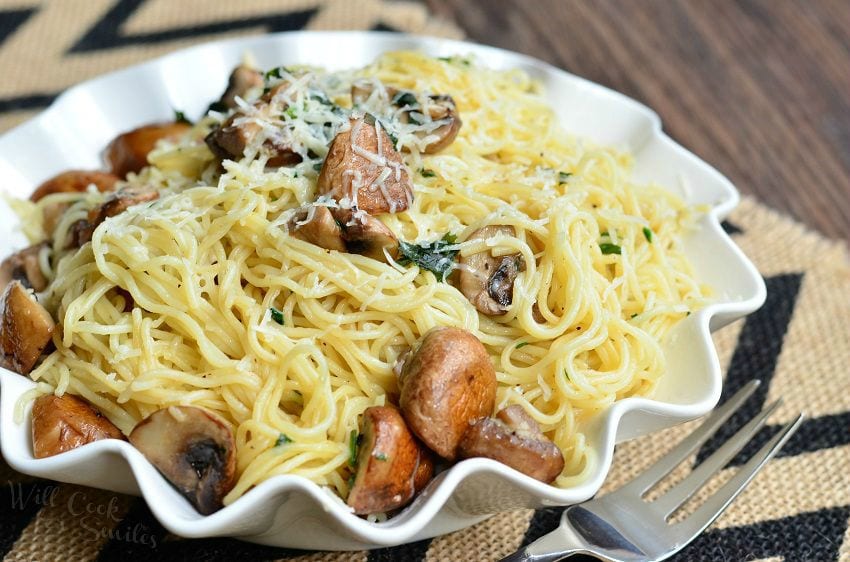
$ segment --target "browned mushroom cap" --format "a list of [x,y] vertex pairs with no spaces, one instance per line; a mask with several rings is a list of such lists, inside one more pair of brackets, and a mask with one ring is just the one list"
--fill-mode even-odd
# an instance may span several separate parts
[[[414,121],[418,124],[423,124],[428,121],[424,119],[426,113],[431,122],[438,122],[437,127],[418,133],[419,138],[431,137],[430,141],[425,147],[423,152],[429,154],[438,152],[452,143],[460,130],[462,122],[453,99],[450,95],[432,95],[423,97],[411,91],[399,90],[391,86],[385,86],[384,90],[391,104],[399,108],[410,108],[400,114],[400,120],[405,123]],[[369,81],[356,81],[352,84],[351,91],[352,102],[355,106],[365,103],[373,93],[375,84]],[[424,105],[420,102],[420,98],[425,100]],[[406,146],[402,150],[409,150]]]
[[346,251],[346,247],[342,235],[342,230],[327,207],[319,205],[313,205],[300,209],[287,224],[289,235],[329,250]]
[[400,413],[392,406],[376,406],[365,409],[361,426],[362,441],[357,458],[357,473],[346,503],[358,514],[378,513],[396,509],[408,503],[413,497],[416,489],[415,483],[420,456],[421,447],[407,427]]
[[26,287],[31,288],[37,292],[43,291],[47,286],[47,280],[43,274],[39,261],[39,253],[48,245],[43,242],[22,250],[6,258],[0,265],[0,290],[4,289],[12,280],[18,280]]
[[203,515],[213,513],[221,507],[224,496],[232,489],[236,479],[236,466],[235,443],[231,429],[217,416],[205,410],[190,406],[171,406],[155,412],[137,424],[129,436],[130,441]]
[[413,199],[413,189],[409,172],[399,152],[395,150],[387,133],[375,121],[367,117],[350,119],[350,128],[338,133],[332,142],[318,178],[317,189],[320,194],[329,194],[338,201],[348,197],[356,208],[371,215],[400,212],[407,210]]
[[432,450],[442,457],[452,460],[456,457],[458,443],[472,420],[489,415],[493,410],[497,385],[494,368],[483,344],[472,334],[462,329],[447,327],[433,328],[424,336],[420,345],[405,362],[399,382],[401,387],[400,406],[406,421],[413,432]]
[[134,205],[151,202],[159,199],[159,192],[151,187],[127,187],[109,195],[100,206],[90,211],[87,219],[82,219],[74,223],[71,228],[72,247],[80,247],[87,242],[91,241],[94,231],[100,224],[108,218],[116,216]]
[[32,434],[34,457],[41,458],[56,455],[95,441],[109,438],[125,440],[124,436],[118,428],[92,406],[78,397],[68,394],[58,397],[52,394],[42,396],[35,400],[32,411]]
[[[452,143],[456,137],[462,125],[455,103],[452,97],[448,95],[434,95],[429,97],[424,110],[429,116],[432,122],[441,123],[438,127],[431,131],[419,135],[425,137],[436,137],[425,146],[423,153],[432,154],[440,151]],[[408,119],[412,118],[408,113]]]
[[[355,107],[364,103],[370,98],[375,90],[375,81],[366,79],[368,80],[357,80],[353,82],[350,90],[352,103]],[[386,93],[386,101],[392,101],[398,93],[398,89],[394,87],[385,85],[382,91]]]
[[[461,257],[459,261],[463,266],[460,271],[459,280],[459,288],[464,295],[481,313],[492,316],[504,314],[512,302],[514,282],[518,273],[522,268],[522,261],[519,253],[495,258],[489,250]],[[513,226],[496,226],[492,225],[480,228],[473,232],[467,240],[481,239],[485,240],[501,234],[508,236],[516,236]]]
[[[245,120],[245,116],[240,113],[236,113],[210,132],[205,139],[207,145],[216,157],[223,160],[225,159],[238,160],[242,158],[245,150],[264,129],[259,123]],[[264,142],[262,150],[269,154],[267,165],[275,167],[290,166],[301,162],[302,158],[299,154],[295,153],[289,145],[274,141],[270,139]],[[257,106],[268,106],[262,102],[258,102]]]
[[419,462],[414,477],[414,490],[417,495],[430,482],[433,477],[435,469],[435,459],[433,453],[424,446],[420,446]]
[[458,448],[460,458],[484,457],[496,460],[543,482],[550,483],[560,474],[564,466],[563,455],[556,445],[549,440],[541,433],[538,424],[518,405],[512,405],[500,411],[497,415],[498,419],[484,418],[474,421],[464,435]]
[[157,142],[162,139],[177,139],[192,127],[188,124],[183,122],[171,122],[146,125],[119,135],[108,146],[105,153],[106,161],[112,173],[122,178],[131,172],[138,172],[148,164],[147,156],[154,149]]
[[56,193],[85,192],[89,185],[93,185],[101,192],[112,191],[120,178],[113,174],[97,171],[72,170],[61,173],[47,180],[37,187],[30,197],[31,201],[36,202],[48,195]]
[[0,299],[0,366],[26,376],[31,370],[51,340],[55,324],[47,310],[37,302],[34,296],[18,280],[13,280],[7,286]]
[[263,74],[257,70],[243,64],[236,67],[229,76],[228,84],[226,89],[219,101],[219,103],[226,107],[231,109],[237,107],[235,99],[237,97],[244,99],[247,94],[252,90],[262,88],[264,84]]
[[335,216],[341,226],[342,236],[345,242],[347,252],[364,255],[379,261],[386,261],[385,251],[394,259],[398,259],[399,251],[399,241],[392,231],[377,218],[369,215],[364,212],[355,213],[350,210],[339,209],[335,211]]

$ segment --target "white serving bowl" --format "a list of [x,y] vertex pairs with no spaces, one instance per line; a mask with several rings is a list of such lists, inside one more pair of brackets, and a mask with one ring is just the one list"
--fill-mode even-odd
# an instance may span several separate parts
[[[71,87],[40,115],[0,137],[0,190],[7,195],[27,197],[42,180],[70,168],[94,169],[102,167],[101,150],[116,134],[146,123],[171,119],[175,107],[197,117],[223,90],[229,73],[247,51],[253,54],[262,69],[285,64],[312,64],[335,70],[363,66],[387,50],[417,49],[436,56],[473,54],[485,65],[498,69],[521,68],[543,83],[549,99],[564,127],[576,135],[630,150],[635,155],[635,178],[678,189],[689,204],[708,204],[711,208],[685,242],[699,279],[715,288],[717,301],[682,321],[664,346],[668,368],[653,399],[630,398],[619,401],[593,419],[587,428],[588,442],[600,460],[585,484],[564,490],[544,484],[489,459],[470,459],[459,463],[437,477],[402,513],[384,523],[371,523],[350,513],[340,500],[300,476],[277,476],[260,484],[231,505],[209,516],[199,515],[138,451],[124,441],[99,441],[55,457],[35,459],[32,452],[29,408],[23,424],[14,423],[13,414],[18,397],[33,386],[31,380],[0,368],[0,450],[12,468],[29,475],[143,496],[158,520],[169,530],[184,537],[228,536],[270,545],[327,550],[348,550],[400,544],[457,530],[478,522],[494,512],[518,508],[575,504],[596,494],[610,468],[615,443],[703,415],[715,406],[721,391],[721,371],[709,332],[757,309],[765,299],[765,287],[759,273],[723,231],[719,222],[736,206],[740,196],[726,178],[663,133],[658,116],[644,106],[620,94],[526,56],[465,42],[383,33],[343,32],[293,32],[220,41],[187,49]],[[0,199],[0,257],[26,245],[16,217]]]

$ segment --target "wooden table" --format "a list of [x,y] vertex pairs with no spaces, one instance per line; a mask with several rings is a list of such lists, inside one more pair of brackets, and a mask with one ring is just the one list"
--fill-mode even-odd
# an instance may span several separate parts
[[751,195],[831,237],[850,240],[850,0],[426,0],[434,12],[455,20],[472,40],[532,55],[641,101],[659,113],[668,134],[726,174],[742,193]]

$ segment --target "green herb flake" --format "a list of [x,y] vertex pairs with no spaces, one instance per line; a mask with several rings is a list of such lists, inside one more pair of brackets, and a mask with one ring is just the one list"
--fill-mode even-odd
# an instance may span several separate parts
[[282,311],[279,310],[273,307],[269,309],[272,320],[280,325],[284,325],[284,317]]
[[603,255],[607,255],[614,254],[621,255],[622,251],[621,246],[611,243],[600,243],[599,246],[601,251]]
[[188,119],[183,111],[178,110],[174,110],[174,123],[184,123],[192,125],[192,122]]
[[437,57],[438,60],[449,63],[453,62],[453,57]]
[[630,317],[630,319],[632,319],[636,318],[639,314],[637,313],[633,313]]
[[649,243],[653,243],[653,234],[652,230],[648,227],[643,227],[642,231],[646,239]]
[[323,166],[323,162],[317,162],[313,164],[313,169],[318,172],[319,170],[320,172]]
[[392,105],[403,106],[411,106],[419,104],[416,97],[412,92],[402,91],[395,95],[392,101]]
[[380,461],[387,461],[388,459],[387,455],[384,453],[379,453],[374,455],[375,458]]
[[356,476],[355,474],[351,474],[348,479],[347,482],[349,490],[350,491],[354,486]]
[[573,174],[569,172],[566,172],[560,171],[558,172],[559,184],[563,184],[567,183],[568,178],[572,176]]
[[287,71],[286,67],[280,66],[282,67],[276,67],[266,72],[264,76],[266,81],[273,79],[278,79],[282,78],[282,73]]
[[567,381],[570,381],[570,377],[568,372],[565,368],[564,373],[564,375]]
[[528,345],[529,345],[529,342],[519,342],[515,347],[515,349],[519,349]]
[[286,115],[290,117],[292,119],[296,118],[297,114],[297,109],[294,105],[289,105],[285,111]]
[[355,467],[357,464],[357,457],[359,436],[357,430],[351,430],[350,434],[349,443],[349,457],[348,461],[350,466]]
[[397,261],[402,265],[414,264],[435,274],[440,280],[444,281],[450,272],[454,269],[455,259],[459,250],[448,248],[456,243],[456,236],[448,232],[442,239],[418,244],[400,241],[400,250],[403,256]]
[[229,109],[227,105],[220,101],[215,101],[210,104],[207,109],[207,113],[213,111],[220,113],[227,113]]
[[436,174],[433,170],[429,169],[423,168],[419,170],[420,175],[424,177],[434,177],[437,175]]
[[293,440],[286,435],[282,433],[281,433],[277,439],[274,446],[277,447],[293,442]]

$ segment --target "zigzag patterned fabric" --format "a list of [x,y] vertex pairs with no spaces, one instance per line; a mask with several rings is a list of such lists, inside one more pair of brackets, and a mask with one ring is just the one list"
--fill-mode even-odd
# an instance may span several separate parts
[[[759,377],[764,383],[742,413],[749,416],[780,396],[785,400],[768,426],[731,464],[739,464],[797,412],[806,411],[808,418],[786,446],[718,521],[673,560],[765,560],[810,561],[850,560],[850,321],[850,264],[844,244],[825,239],[747,198],[724,226],[767,279],[768,299],[762,310],[714,334],[726,375],[724,399],[749,380]],[[301,29],[385,29],[457,38],[464,34],[454,24],[432,17],[421,3],[389,1],[247,0],[241,2],[189,0],[61,0],[45,2],[23,0],[0,10],[0,131],[15,125],[49,104],[64,89],[90,77],[199,42],[246,34]],[[316,553],[258,546],[232,539],[186,540],[169,534],[154,519],[142,500],[93,489],[38,480],[16,473],[0,459],[0,555],[5,560],[24,561],[249,560],[348,561],[496,560],[556,527],[562,509],[524,510],[500,514],[474,527],[450,535],[393,548],[351,553]],[[613,469],[602,491],[614,489],[651,464],[696,426],[696,421],[617,446]],[[681,477],[736,429],[739,419],[711,441],[676,476]],[[699,494],[709,495],[735,468],[729,468]]]

